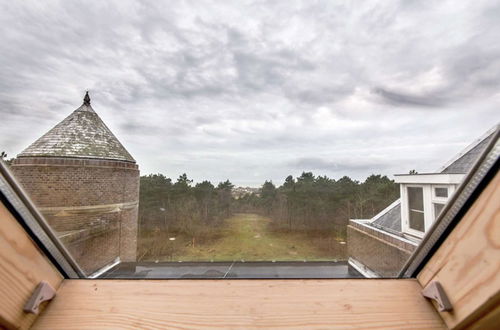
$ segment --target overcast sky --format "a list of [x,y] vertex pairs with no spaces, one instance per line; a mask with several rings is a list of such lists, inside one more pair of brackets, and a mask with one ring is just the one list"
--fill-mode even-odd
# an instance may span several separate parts
[[288,174],[299,175],[303,170],[336,178],[346,175],[362,180],[371,173],[387,174],[434,171],[500,120],[500,1],[494,1],[257,1],[42,1],[2,1],[0,5],[0,149],[14,156],[81,105],[85,89],[90,90],[93,107],[137,161],[143,174],[159,172],[173,178],[185,172],[196,181],[208,179],[215,183],[228,178],[237,185],[259,186],[267,178],[280,185]]

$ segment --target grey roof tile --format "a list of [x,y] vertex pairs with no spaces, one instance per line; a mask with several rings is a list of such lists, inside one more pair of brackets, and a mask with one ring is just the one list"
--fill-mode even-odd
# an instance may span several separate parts
[[442,170],[441,173],[448,174],[464,174],[468,173],[476,161],[485,149],[490,141],[494,135],[494,132],[483,139],[479,143]]
[[400,234],[402,230],[401,225],[401,204],[397,203],[395,206],[388,210],[381,216],[376,220],[370,223],[371,226],[391,232],[395,234]]

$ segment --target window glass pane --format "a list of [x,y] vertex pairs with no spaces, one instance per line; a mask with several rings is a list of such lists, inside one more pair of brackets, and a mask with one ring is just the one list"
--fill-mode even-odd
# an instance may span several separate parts
[[435,197],[448,197],[448,188],[440,187],[434,189],[435,193]]
[[424,232],[425,226],[424,218],[423,195],[423,188],[419,187],[407,187],[408,194],[409,216],[409,228],[420,231]]
[[[209,6],[198,1],[184,2],[180,6],[140,5],[140,1],[129,0],[134,4],[107,11],[94,4],[83,9],[61,1],[46,9],[23,2],[6,1],[0,12],[3,30],[0,51],[2,79],[0,86],[0,155],[62,243],[89,276],[118,262],[106,276],[236,277],[251,274],[264,277],[355,276],[367,268],[380,276],[394,276],[420,241],[408,228],[425,233],[425,223],[442,207],[430,204],[448,199],[447,179],[465,176],[492,137],[484,134],[499,117],[488,103],[498,90],[485,83],[489,57],[477,63],[469,83],[460,85],[461,90],[451,89],[474,54],[492,54],[478,38],[472,46],[462,36],[483,36],[485,31],[496,31],[481,10],[466,10],[459,5],[448,11],[438,6],[398,6],[381,0],[374,5],[345,6],[332,0],[299,1],[292,6],[275,1],[221,1]],[[400,201],[401,182],[407,188],[408,200]],[[475,146],[463,151],[457,145],[468,145],[482,135]],[[429,21],[421,25],[422,10]],[[454,161],[437,171],[455,154]],[[85,86],[92,88],[87,96]]]
[[434,212],[435,218],[437,218],[443,209],[445,205],[445,204],[438,203],[434,203]]
[[424,213],[422,212],[417,211],[413,210],[409,210],[409,228],[423,232],[424,232],[425,226],[424,217]]
[[413,210],[417,210],[422,212],[424,211],[423,202],[423,188],[419,187],[408,187],[408,198],[409,208]]

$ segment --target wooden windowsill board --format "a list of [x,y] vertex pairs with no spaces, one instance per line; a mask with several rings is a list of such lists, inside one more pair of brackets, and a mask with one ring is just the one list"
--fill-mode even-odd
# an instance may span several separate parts
[[342,328],[399,329],[403,328],[428,329],[444,329],[445,325],[429,301],[422,297],[420,284],[415,279],[399,280],[336,279],[332,280],[65,280],[59,290],[57,296],[35,322],[34,329],[83,329],[122,328],[126,329],[147,328],[159,329],[170,328],[278,328]]

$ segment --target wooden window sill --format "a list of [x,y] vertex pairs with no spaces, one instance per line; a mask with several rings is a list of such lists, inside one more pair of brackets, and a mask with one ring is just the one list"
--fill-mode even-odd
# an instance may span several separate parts
[[402,328],[445,329],[445,325],[429,301],[422,297],[420,284],[414,279],[338,279],[332,280],[64,280],[55,298],[35,322],[33,329],[157,328],[161,329],[169,327],[182,328],[249,328],[258,327],[265,328],[282,327],[287,329],[296,328],[365,328],[398,329]]

